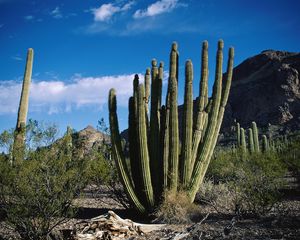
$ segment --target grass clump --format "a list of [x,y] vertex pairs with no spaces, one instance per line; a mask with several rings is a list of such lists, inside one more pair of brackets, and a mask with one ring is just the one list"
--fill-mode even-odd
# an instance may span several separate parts
[[153,214],[155,218],[154,222],[164,223],[169,224],[186,224],[191,222],[194,214],[197,210],[197,206],[195,204],[191,203],[186,193],[187,192],[181,191],[176,192],[172,191],[165,191],[164,194],[164,198],[162,202]]

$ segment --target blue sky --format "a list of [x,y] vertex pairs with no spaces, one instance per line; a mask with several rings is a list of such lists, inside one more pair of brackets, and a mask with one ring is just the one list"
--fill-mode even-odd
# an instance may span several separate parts
[[27,48],[32,47],[35,52],[29,111],[29,118],[57,123],[63,131],[68,124],[79,130],[90,124],[95,126],[100,118],[108,119],[107,104],[108,90],[112,87],[117,88],[119,119],[122,130],[127,126],[127,100],[131,93],[133,74],[137,73],[143,75],[152,58],[165,62],[165,69],[167,78],[169,50],[172,42],[177,41],[179,45],[180,59],[179,102],[183,101],[183,74],[185,60],[191,58],[194,64],[194,94],[198,94],[198,89],[201,43],[204,39],[209,41],[210,86],[213,79],[216,45],[221,37],[225,43],[225,58],[229,46],[235,46],[235,66],[247,58],[257,54],[266,49],[273,49],[300,52],[300,1],[296,0],[168,0],[131,1],[119,0],[102,1],[98,0],[70,1],[46,0],[0,0],[0,131],[15,126],[22,79],[24,70]]

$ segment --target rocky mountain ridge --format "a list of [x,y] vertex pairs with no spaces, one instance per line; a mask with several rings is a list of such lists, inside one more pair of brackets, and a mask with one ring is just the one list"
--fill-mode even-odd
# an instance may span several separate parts
[[266,50],[261,53],[253,57],[249,58],[234,68],[232,86],[224,118],[222,129],[224,131],[233,124],[234,118],[244,126],[249,126],[252,121],[256,121],[259,126],[266,126],[269,124],[291,129],[292,130],[300,130],[300,85],[299,81],[300,63],[300,53],[270,50]]

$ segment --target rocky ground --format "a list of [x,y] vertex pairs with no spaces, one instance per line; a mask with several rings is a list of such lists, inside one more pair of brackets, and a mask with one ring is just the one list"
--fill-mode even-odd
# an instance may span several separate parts
[[[69,237],[64,239],[148,239],[152,240],[161,239],[173,239],[177,240],[184,239],[280,239],[300,239],[300,197],[299,192],[290,192],[282,203],[281,203],[266,216],[262,217],[247,217],[240,218],[228,213],[217,212],[212,208],[208,206],[202,206],[200,211],[194,217],[194,222],[187,224],[181,224],[165,225],[159,230],[153,231],[149,233],[133,232],[123,235],[119,238],[108,234],[112,233],[108,231],[100,238],[79,238],[71,237],[69,234],[77,228],[77,233],[82,225],[87,223],[92,218],[107,213],[110,209],[123,218],[128,218],[139,223],[146,222],[132,211],[126,210],[122,205],[113,200],[109,191],[105,187],[99,192],[92,191],[88,188],[83,198],[76,199],[74,205],[80,207],[76,217],[68,222],[60,225],[56,230],[60,233],[64,231],[64,235]],[[3,223],[5,222],[0,222],[0,239],[18,239],[16,234]]]

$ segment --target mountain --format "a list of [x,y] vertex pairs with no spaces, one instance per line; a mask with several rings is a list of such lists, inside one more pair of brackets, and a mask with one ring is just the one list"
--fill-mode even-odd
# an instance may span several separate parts
[[300,53],[270,50],[266,50],[259,54],[246,60],[234,68],[232,86],[226,110],[222,127],[223,131],[229,128],[233,123],[235,118],[243,126],[249,126],[252,121],[256,121],[259,127],[265,127],[269,124],[292,130],[300,130],[300,85],[299,81],[300,65]]
[[[270,50],[266,50],[255,56],[250,57],[234,68],[233,75],[232,85],[223,121],[221,132],[229,132],[231,128],[234,124],[234,120],[240,122],[241,126],[246,127],[250,126],[251,122],[255,121],[259,128],[266,128],[271,125],[277,133],[282,134],[300,129],[300,85],[299,81],[300,65],[300,53]],[[182,119],[183,107],[181,104],[178,108],[179,114],[179,125],[181,125]],[[128,139],[128,131],[124,130],[121,134],[123,138]],[[196,102],[194,100],[194,110],[196,110],[195,106]]]

